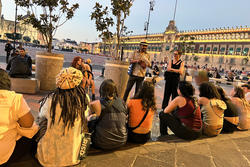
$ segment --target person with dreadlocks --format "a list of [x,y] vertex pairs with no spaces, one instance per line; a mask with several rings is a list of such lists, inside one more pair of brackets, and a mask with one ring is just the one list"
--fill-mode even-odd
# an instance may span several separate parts
[[99,90],[101,99],[91,102],[90,107],[92,114],[89,118],[90,119],[93,115],[97,117],[97,121],[95,121],[96,124],[91,127],[89,126],[90,131],[93,131],[92,136],[92,142],[94,147],[103,149],[108,150],[118,148],[126,144],[127,138],[127,130],[126,123],[127,125],[128,114],[126,105],[123,100],[118,97],[117,88],[115,84],[112,79],[108,79],[103,81],[101,85]]
[[8,166],[17,162],[20,162],[24,156],[35,156],[37,143],[32,138],[38,130],[38,126],[34,123],[34,119],[30,111],[30,109],[23,97],[23,95],[10,90],[11,88],[11,82],[7,72],[0,68],[0,115],[1,113],[0,120],[0,166]]
[[69,166],[78,164],[80,161],[78,157],[81,144],[81,132],[83,131],[87,132],[87,127],[86,118],[85,114],[88,112],[88,108],[89,98],[85,91],[80,84],[82,81],[83,76],[81,71],[71,67],[64,69],[57,75],[56,82],[57,87],[54,91],[46,96],[41,102],[39,117],[45,116],[48,121],[47,125],[47,129],[44,136],[40,140],[38,144],[37,155],[39,162],[44,166]]

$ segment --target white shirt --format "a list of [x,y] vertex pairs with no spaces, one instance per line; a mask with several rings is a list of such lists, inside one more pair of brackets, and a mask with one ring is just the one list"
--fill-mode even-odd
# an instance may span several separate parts
[[245,94],[246,101],[247,100],[250,104],[250,92],[249,92]]
[[0,90],[0,109],[1,113],[0,120],[0,164],[2,164],[8,161],[14,150],[16,143],[16,142],[20,137],[17,132],[17,122],[19,119],[30,111],[30,109],[24,99],[22,94],[15,93],[14,91],[2,90]]
[[60,104],[57,104],[56,109],[55,121],[53,125],[50,127],[52,121],[50,116],[51,98],[48,98],[47,100],[41,109],[41,111],[39,114],[40,117],[45,116],[48,120],[47,130],[45,134],[41,139],[38,144],[37,152],[37,156],[40,163],[44,166],[69,166],[78,164],[80,161],[78,158],[80,146],[81,144],[81,122],[80,118],[75,120],[74,125],[74,127],[69,129],[65,128],[65,133],[63,136],[64,126],[63,120],[58,123],[61,114],[62,108],[61,110]]

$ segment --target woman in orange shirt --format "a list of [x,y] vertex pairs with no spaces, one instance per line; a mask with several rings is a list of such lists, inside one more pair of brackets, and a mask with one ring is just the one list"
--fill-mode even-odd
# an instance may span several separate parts
[[129,114],[129,129],[128,127],[129,132],[128,137],[128,141],[138,143],[143,143],[147,142],[150,138],[151,131],[154,114],[156,110],[156,105],[154,91],[154,85],[153,83],[145,80],[139,92],[134,98],[130,100],[128,104]]

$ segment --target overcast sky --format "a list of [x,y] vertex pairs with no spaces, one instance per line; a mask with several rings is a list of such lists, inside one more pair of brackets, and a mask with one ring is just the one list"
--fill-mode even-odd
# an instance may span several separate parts
[[[250,0],[178,0],[176,16],[176,25],[179,30],[187,30],[213,28],[244,26],[250,26]],[[96,32],[94,22],[90,20],[90,15],[97,0],[71,0],[69,1],[79,3],[80,7],[75,14],[75,17],[62,26],[57,32],[55,37],[59,39],[68,38],[72,39],[72,40],[89,42],[100,41],[98,37],[98,32]],[[149,33],[160,33],[164,32],[169,20],[173,19],[175,0],[155,0],[155,5],[154,9],[151,13],[149,28]],[[149,0],[135,0],[135,1],[131,9],[131,13],[125,23],[129,30],[132,30],[136,34],[144,34],[144,24],[148,16]],[[4,14],[5,19],[14,20],[15,12],[15,5],[14,0],[2,0],[2,14]],[[104,5],[108,5],[110,1],[108,0],[99,0],[97,1]],[[25,11],[19,7],[18,13]]]

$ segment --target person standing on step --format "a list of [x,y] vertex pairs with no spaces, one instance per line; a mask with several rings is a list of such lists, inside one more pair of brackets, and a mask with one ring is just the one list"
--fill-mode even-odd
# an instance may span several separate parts
[[149,45],[145,42],[141,42],[140,45],[140,49],[134,53],[131,59],[130,60],[130,66],[128,71],[129,77],[126,90],[124,96],[123,95],[123,100],[126,102],[127,99],[129,94],[134,84],[135,83],[136,83],[135,94],[138,92],[141,86],[146,74],[146,67],[150,67],[151,66],[151,62],[149,54],[147,52],[147,45]]
[[6,63],[7,65],[9,61],[9,57],[12,49],[13,50],[14,49],[10,42],[11,41],[7,41],[6,46],[5,44],[6,58]]
[[165,88],[163,100],[162,105],[162,109],[165,109],[168,105],[171,94],[172,96],[172,100],[176,97],[178,96],[177,90],[179,81],[180,81],[180,75],[182,75],[184,71],[184,64],[182,60],[180,58],[182,54],[182,52],[180,51],[174,51],[174,60],[169,59],[167,70],[164,74],[165,80]]
[[89,83],[91,87],[92,96],[92,100],[95,100],[95,88],[94,77],[91,63],[91,59],[88,58],[85,63],[87,67],[88,66],[90,67],[88,69],[91,71],[88,71],[88,75]]

